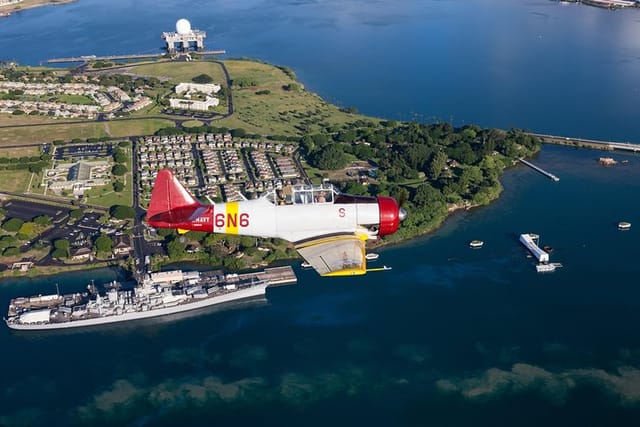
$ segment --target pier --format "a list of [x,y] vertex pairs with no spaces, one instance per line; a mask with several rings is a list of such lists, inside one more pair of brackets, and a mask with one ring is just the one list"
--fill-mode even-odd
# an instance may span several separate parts
[[269,287],[280,286],[285,285],[289,285],[297,283],[297,278],[291,266],[284,266],[280,267],[276,267],[268,268],[260,272],[250,273],[246,273],[249,275],[253,274],[258,280],[264,280],[269,282]]
[[519,161],[551,179],[557,183],[560,179],[556,176],[529,162],[521,158],[520,157]]
[[583,147],[604,150],[611,151],[615,150],[635,152],[640,152],[640,144],[636,144],[627,142],[620,142],[596,140],[583,138],[579,138],[533,133],[527,133],[529,135],[540,138],[545,143],[563,145],[567,145]]
[[[46,61],[48,63],[72,63],[79,62],[102,61],[111,61],[137,59],[149,59],[166,57],[167,53],[156,53],[152,54],[137,54],[115,55],[103,56],[89,55],[76,57],[58,58],[53,58]],[[224,50],[213,50],[209,51],[205,51],[191,52],[191,54],[204,55],[221,55],[227,52]]]

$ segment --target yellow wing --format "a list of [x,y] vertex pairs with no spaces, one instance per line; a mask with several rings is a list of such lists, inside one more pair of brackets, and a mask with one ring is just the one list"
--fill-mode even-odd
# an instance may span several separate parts
[[328,236],[319,238],[296,245],[296,249],[305,260],[309,264],[322,276],[342,276],[361,275],[366,273],[365,242],[364,240],[354,235],[339,235],[335,236]]

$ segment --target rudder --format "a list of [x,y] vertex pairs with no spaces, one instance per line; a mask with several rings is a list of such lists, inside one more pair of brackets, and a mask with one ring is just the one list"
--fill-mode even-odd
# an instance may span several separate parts
[[158,172],[152,192],[149,206],[147,210],[147,221],[153,221],[157,219],[170,222],[181,221],[186,211],[193,211],[201,205],[184,187],[169,169],[163,169]]

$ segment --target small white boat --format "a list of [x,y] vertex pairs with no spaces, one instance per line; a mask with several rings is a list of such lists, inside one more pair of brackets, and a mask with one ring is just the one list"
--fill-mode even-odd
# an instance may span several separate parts
[[631,225],[631,223],[624,221],[622,221],[618,223],[618,229],[622,230],[626,230],[630,229]]
[[302,262],[301,265],[302,268],[312,268],[312,265],[306,262]]
[[483,241],[479,240],[472,240],[469,244],[470,247],[473,248],[482,248],[484,243]]
[[379,258],[379,254],[375,253],[367,253],[365,256],[366,259],[371,261]]

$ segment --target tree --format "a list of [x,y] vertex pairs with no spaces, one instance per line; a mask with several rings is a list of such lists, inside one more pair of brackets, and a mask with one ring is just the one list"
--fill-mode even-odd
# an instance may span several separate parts
[[75,209],[70,212],[70,217],[74,219],[78,219],[82,217],[84,213],[82,209]]
[[412,200],[416,207],[421,209],[426,207],[431,206],[437,203],[444,203],[444,198],[441,192],[433,188],[429,183],[425,183],[418,186],[416,190]]
[[7,247],[2,253],[3,256],[7,256],[7,257],[19,255],[20,253],[20,251],[18,247]]
[[180,242],[179,239],[172,239],[167,245],[167,251],[169,258],[173,260],[179,259],[184,255],[186,247],[185,243]]
[[118,163],[119,164],[114,165],[112,169],[112,173],[117,176],[121,176],[125,174],[128,170],[127,167],[122,164]]
[[362,184],[356,181],[352,181],[347,184],[344,189],[344,192],[348,194],[361,195],[366,195],[367,193],[367,188]]
[[18,218],[10,218],[2,224],[2,228],[7,231],[12,232],[17,232],[20,228],[23,225],[24,221]]
[[331,144],[324,147],[315,155],[310,160],[311,165],[323,169],[328,169],[332,170],[339,169],[345,166],[347,162],[346,156],[343,151],[339,149],[336,145]]
[[113,187],[114,191],[118,192],[122,192],[124,188],[124,184],[120,181],[119,182],[118,180],[113,183]]
[[120,219],[135,218],[135,211],[132,207],[128,206],[120,205],[113,205],[110,209],[110,215],[116,219]]
[[202,84],[206,84],[211,83],[215,80],[209,75],[205,74],[200,74],[192,78],[192,81],[196,83]]
[[231,136],[234,138],[242,138],[246,136],[246,130],[242,128],[235,128],[230,131]]
[[24,222],[18,231],[18,235],[22,235],[29,236],[28,239],[31,236],[35,234],[35,224],[32,222]]
[[57,258],[68,258],[69,254],[69,241],[65,239],[57,239],[53,242],[54,244],[54,250],[51,255],[52,257]]
[[446,166],[447,159],[447,155],[443,151],[439,150],[434,155],[429,166],[429,177],[434,180],[437,180]]
[[123,150],[119,148],[115,148],[113,151],[112,156],[115,162],[118,163],[126,163],[128,157]]
[[16,238],[12,236],[5,235],[5,236],[0,237],[0,249],[5,249],[8,247],[13,246],[18,244],[18,242]]
[[30,164],[28,167],[29,172],[34,173],[41,173],[44,168],[44,166],[40,163],[33,163],[35,164]]
[[110,253],[112,249],[113,243],[112,239],[104,233],[99,236],[98,236],[94,242],[94,246],[97,252],[106,253]]
[[287,91],[297,92],[301,90],[302,88],[300,84],[296,83],[290,83],[288,84],[283,86],[283,89]]
[[50,216],[46,215],[41,215],[34,218],[33,221],[35,224],[41,227],[46,227],[52,224],[52,219]]

